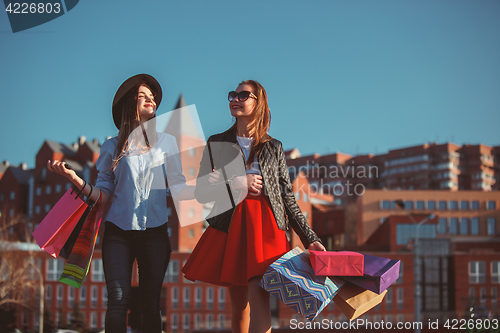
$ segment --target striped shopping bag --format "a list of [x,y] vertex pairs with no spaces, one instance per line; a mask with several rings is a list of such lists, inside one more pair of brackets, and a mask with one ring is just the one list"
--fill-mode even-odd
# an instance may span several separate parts
[[104,208],[100,203],[101,198],[100,196],[84,223],[82,229],[68,258],[64,267],[63,272],[59,280],[61,282],[77,288],[80,288],[88,272],[93,254]]

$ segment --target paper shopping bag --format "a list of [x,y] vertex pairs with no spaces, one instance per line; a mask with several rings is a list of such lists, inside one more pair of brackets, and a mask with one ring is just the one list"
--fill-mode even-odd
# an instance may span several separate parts
[[369,255],[364,254],[364,276],[358,276],[342,277],[342,279],[351,283],[367,289],[379,294],[380,294],[390,286],[394,282],[399,278],[400,260],[393,260],[386,258]]
[[316,276],[311,266],[308,255],[302,251],[298,246],[271,264],[264,275],[259,284],[263,288],[309,320],[313,321],[332,299],[342,285],[342,281],[337,279],[323,276]]
[[364,260],[364,256],[360,253],[349,251],[310,251],[310,256],[309,256],[311,264],[316,275],[327,276],[363,276]]
[[103,205],[100,205],[100,197],[98,201],[93,207],[84,223],[81,231],[68,258],[64,267],[63,272],[59,280],[61,282],[75,287],[80,288],[88,272],[93,254],[98,233],[104,209]]
[[48,253],[55,258],[57,258],[61,250],[84,213],[88,205],[83,199],[80,193],[76,194],[74,189],[69,189],[44,218],[37,228],[33,231],[32,235],[41,249]]
[[381,294],[378,294],[366,289],[352,284],[348,282],[346,282],[335,296],[333,300],[339,307],[346,317],[351,320],[355,319],[368,311],[380,303],[381,303],[387,292],[385,289]]

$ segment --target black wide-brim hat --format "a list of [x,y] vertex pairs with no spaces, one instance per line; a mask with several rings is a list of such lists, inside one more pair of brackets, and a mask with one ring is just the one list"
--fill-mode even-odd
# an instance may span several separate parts
[[146,74],[139,74],[129,78],[121,84],[116,93],[113,100],[112,110],[113,118],[116,127],[120,129],[121,124],[122,120],[122,108],[121,101],[125,94],[131,89],[141,84],[146,84],[152,89],[155,96],[156,109],[158,109],[161,102],[162,96],[162,90],[160,85],[156,79],[150,75]]

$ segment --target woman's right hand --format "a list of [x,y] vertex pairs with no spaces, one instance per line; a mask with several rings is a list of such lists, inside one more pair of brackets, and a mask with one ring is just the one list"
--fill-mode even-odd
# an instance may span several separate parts
[[259,194],[263,186],[262,176],[261,175],[253,174],[246,174],[246,176],[244,176],[236,177],[233,186],[236,189],[244,189],[248,188],[248,191],[251,193]]
[[53,172],[63,176],[67,178],[72,181],[73,180],[77,177],[77,176],[74,170],[72,169],[64,162],[56,160],[52,161],[49,160],[47,163],[47,169]]

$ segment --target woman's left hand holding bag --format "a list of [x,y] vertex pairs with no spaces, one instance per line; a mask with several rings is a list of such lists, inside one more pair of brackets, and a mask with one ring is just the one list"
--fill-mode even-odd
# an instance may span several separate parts
[[326,248],[321,243],[317,241],[318,242],[314,242],[309,245],[308,248],[309,251],[326,251]]
[[[90,184],[82,189],[82,186],[86,185],[87,183],[77,175],[73,169],[67,164],[65,162],[56,160],[52,161],[49,160],[47,163],[47,169],[55,173],[63,176],[70,180],[77,188],[82,190],[82,194],[87,197],[91,194],[91,201],[95,202],[98,200],[101,190],[95,190],[91,192]],[[102,191],[101,204],[104,204],[107,200],[107,195]]]

